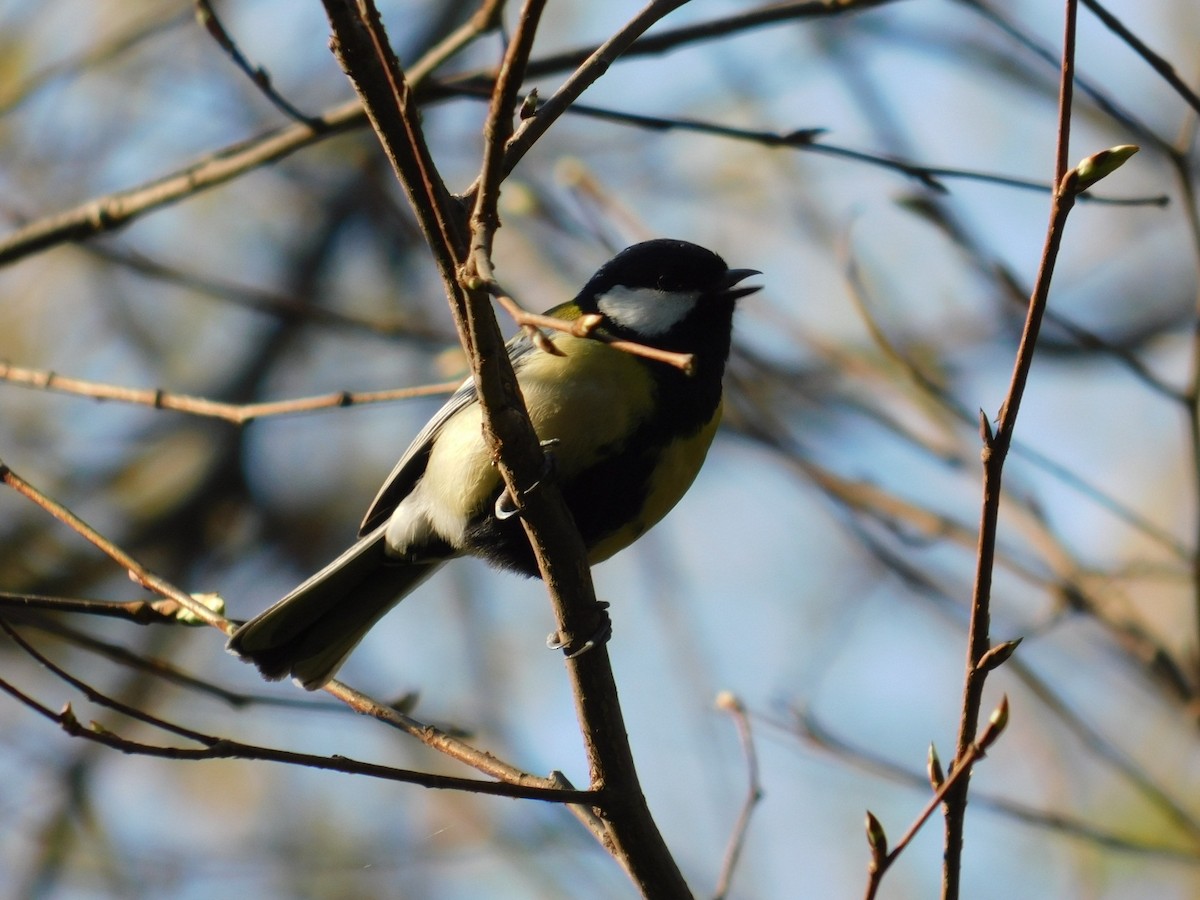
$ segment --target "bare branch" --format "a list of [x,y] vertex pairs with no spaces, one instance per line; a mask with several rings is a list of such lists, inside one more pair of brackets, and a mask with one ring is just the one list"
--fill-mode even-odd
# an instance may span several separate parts
[[[293,124],[222,148],[177,171],[129,189],[94,198],[78,206],[31,222],[0,239],[0,266],[65,242],[81,241],[119,228],[143,215],[229,181],[277,161],[333,135],[363,127],[368,122],[361,102],[355,99],[325,111],[310,124]],[[897,2],[893,0],[857,0],[835,4],[813,0],[791,1],[645,37],[626,50],[625,56],[655,54],[691,43],[794,20],[839,15]],[[418,102],[430,102],[454,95],[425,83],[432,71],[479,35],[495,27],[492,16],[481,13],[407,71],[409,87],[418,92]],[[567,51],[530,64],[528,74],[537,77],[571,69],[593,52],[591,48]],[[491,84],[491,76],[468,75],[451,81],[452,86]]]
[[434,788],[569,804],[590,804],[597,798],[593,792],[495,782],[426,773],[359,761],[343,756],[324,756],[253,745],[183,727],[116,700],[68,673],[26,641],[0,618],[0,628],[29,655],[59,678],[82,692],[89,700],[136,720],[202,745],[198,748],[157,745],[126,738],[94,722],[87,726],[79,722],[68,704],[57,714],[0,679],[0,687],[39,714],[56,722],[68,735],[101,744],[125,753],[185,761],[220,759],[240,759],[265,761],[358,775]]
[[722,900],[729,894],[733,876],[743,849],[754,809],[763,798],[758,759],[753,740],[749,718],[744,705],[739,698],[729,692],[723,692],[717,696],[716,707],[729,713],[737,729],[747,769],[747,792],[726,849],[713,899]]
[[1155,52],[1147,45],[1115,15],[1096,0],[1082,0],[1083,5],[1094,13],[1103,24],[1124,41],[1154,69],[1187,104],[1200,114],[1200,98],[1178,74],[1175,68],[1164,58]]
[[947,796],[962,781],[968,777],[974,763],[983,758],[987,750],[1001,734],[1008,722],[1008,699],[1004,696],[978,740],[972,742],[962,756],[956,760],[949,774],[943,778],[926,804],[898,842],[889,850],[885,840],[876,836],[883,834],[882,828],[872,814],[868,812],[868,832],[872,855],[872,859],[868,867],[868,881],[864,900],[874,900],[885,873],[916,836],[921,828]]
[[241,51],[224,26],[209,0],[194,0],[196,8],[196,19],[237,67],[244,73],[269,102],[288,117],[307,126],[317,132],[321,131],[324,126],[319,118],[312,117],[302,112],[275,89],[269,74],[263,67],[252,65]]
[[232,623],[189,594],[181,590],[145,568],[128,554],[94,529],[69,510],[40,491],[19,476],[0,460],[0,480],[18,493],[30,500],[98,548],[126,570],[131,580],[149,590],[176,603],[180,610],[185,610],[196,618],[228,634],[234,629]]
[[[520,488],[540,480],[545,458],[529,420],[498,330],[488,294],[472,288],[473,278],[459,278],[459,267],[469,259],[470,248],[460,207],[450,200],[425,143],[412,92],[390,48],[373,5],[366,1],[360,9],[338,0],[324,0],[334,32],[333,49],[359,94],[411,203],[435,257],[463,343],[468,352],[483,414],[485,434],[499,457],[499,470],[511,497],[521,497],[522,523],[529,535],[541,573],[553,600],[564,644],[572,648],[600,630],[601,613],[592,588],[582,541],[556,488],[524,494]],[[568,661],[595,789],[602,792],[606,827],[604,843],[644,892],[657,897],[691,896],[645,805],[628,743],[607,652],[601,647]],[[498,115],[493,122],[493,140],[500,141],[507,132]],[[480,184],[499,185],[499,180],[480,175]],[[519,70],[519,60],[510,57],[505,64]]]
[[159,389],[127,388],[65,376],[52,371],[18,367],[0,361],[0,380],[28,387],[37,388],[100,400],[107,400],[182,412],[196,416],[221,419],[240,426],[260,418],[301,414],[361,405],[448,394],[461,384],[459,380],[416,387],[364,392],[342,391],[310,397],[245,404],[226,403],[196,396],[174,393]]

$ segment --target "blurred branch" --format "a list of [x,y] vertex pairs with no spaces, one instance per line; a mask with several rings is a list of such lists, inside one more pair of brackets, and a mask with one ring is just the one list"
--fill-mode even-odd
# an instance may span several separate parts
[[227,634],[232,633],[233,627],[229,621],[196,599],[145,568],[128,554],[75,515],[69,510],[40,491],[19,476],[0,460],[0,479],[8,486],[37,505],[102,551],[127,572],[131,580],[145,588],[176,603],[180,609]]
[[[1169,155],[1175,155],[1176,151],[1148,125],[1089,80],[1073,71],[1073,87],[1090,100],[1098,109],[1134,134],[1140,142],[1154,147]],[[994,25],[1047,64],[1058,70],[1060,66],[1060,53],[1059,49],[1042,44],[999,11],[987,0],[956,0],[962,5],[972,10]],[[1004,4],[1003,10],[1011,10],[1011,4]]]
[[[368,123],[361,101],[355,99],[328,110],[313,120],[314,124],[294,124],[221,148],[177,171],[133,187],[91,199],[71,209],[37,219],[0,238],[0,266],[65,242],[81,241],[121,227],[150,212],[225,183],[277,161],[333,135],[360,128]],[[624,57],[656,54],[704,40],[734,35],[746,30],[798,20],[846,14],[896,2],[892,0],[848,0],[839,4],[794,0],[641,38],[625,51]],[[446,41],[438,45],[406,71],[407,83],[420,103],[432,102],[454,95],[426,82],[433,70],[481,34],[492,29],[494,22],[486,15],[477,15]],[[574,68],[595,49],[575,49],[533,62],[526,68],[528,77],[539,77]],[[494,76],[469,75],[450,80],[449,85],[491,84]]]
[[220,419],[240,426],[260,418],[297,414],[413,398],[449,394],[461,384],[461,380],[414,387],[362,392],[341,391],[327,394],[295,399],[244,404],[227,403],[158,389],[127,388],[63,376],[51,371],[19,367],[0,361],[0,381],[100,400],[108,400],[181,412],[196,416]]
[[164,11],[148,14],[129,24],[127,29],[102,42],[88,45],[79,53],[50,64],[19,83],[9,75],[5,77],[0,98],[0,116],[7,115],[44,87],[55,80],[79,73],[119,58],[146,41],[172,29],[184,27],[192,21],[192,15],[171,6]]
[[[1196,689],[1168,648],[1133,612],[1128,598],[1118,588],[1101,595],[1099,586],[1110,588],[1118,572],[1098,571],[1084,566],[1042,518],[1035,506],[1004,490],[1011,525],[1025,536],[1027,545],[1037,554],[1043,568],[1022,560],[1013,549],[997,549],[994,561],[1026,582],[1044,589],[1059,601],[1064,611],[1088,613],[1113,636],[1115,642],[1167,696],[1187,706],[1196,702]],[[841,508],[879,523],[906,542],[948,540],[965,548],[977,549],[978,533],[962,521],[866,480],[848,478],[808,458],[778,419],[776,398],[746,400],[753,405],[752,414],[739,424],[729,424],[778,453],[785,463],[800,472]],[[903,438],[957,468],[959,457],[949,458],[904,432]],[[856,361],[834,353],[833,364],[841,372],[855,372]],[[898,558],[888,556],[887,563],[909,579]],[[874,543],[859,535],[875,553],[879,551]],[[1180,548],[1180,559],[1190,561],[1190,554]],[[875,409],[863,409],[864,415],[876,416]],[[1177,543],[1170,539],[1164,546],[1175,548]],[[1014,441],[1013,452],[1018,452],[1021,446]],[[778,379],[786,380],[784,373],[776,373]]]
[[[1037,828],[1071,837],[1099,847],[1136,855],[1156,857],[1200,866],[1200,850],[1147,842],[1099,828],[1093,822],[1030,806],[1005,797],[995,797],[975,792],[971,801],[979,807]],[[899,765],[875,752],[854,744],[832,732],[810,709],[792,709],[790,720],[784,721],[758,716],[763,723],[799,738],[808,745],[846,764],[891,782],[907,785],[924,794],[931,787],[929,774]]]
[[[845,271],[847,291],[872,340],[888,360],[894,363],[916,389],[965,424],[974,424],[976,420],[965,406],[920,364],[909,357],[890,337],[872,311],[856,259],[845,249]],[[1190,559],[1192,554],[1172,533],[1153,522],[1099,487],[1087,481],[1076,472],[1024,443],[1014,440],[1012,450],[1066,485],[1084,495],[1151,539],[1168,549],[1181,560]],[[1085,345],[1112,356],[1127,365],[1136,377],[1162,396],[1178,401],[1180,392],[1156,377],[1132,355],[1089,335],[1093,339]],[[1047,309],[1045,318],[1060,327],[1075,329],[1067,320]],[[1085,340],[1081,328],[1071,332],[1079,340]]]
[[[1180,404],[1186,420],[1193,493],[1196,503],[1200,506],[1200,294],[1197,294],[1193,314],[1188,383]],[[1188,156],[1181,153],[1174,158],[1174,166],[1184,199],[1185,220],[1192,247],[1194,265],[1200,268],[1200,213]],[[1194,619],[1192,677],[1200,684],[1200,515],[1194,515],[1192,570],[1193,614]],[[1193,705],[1192,716],[1200,723],[1200,705]]]
[[147,278],[157,280],[247,309],[280,318],[332,326],[387,339],[409,339],[417,343],[443,345],[448,341],[445,330],[426,327],[401,315],[389,321],[360,316],[290,297],[284,293],[267,290],[217,277],[211,273],[188,271],[176,265],[165,264],[134,250],[96,243],[87,246],[87,252],[101,260],[132,271]]
[[[363,127],[368,121],[361,102],[357,98],[314,117],[225,147],[199,159],[180,170],[143,184],[92,199],[74,208],[30,222],[0,240],[0,266],[61,243],[79,241],[119,228],[147,213],[221,185],[284,158],[327,137]],[[472,17],[467,24],[434,48],[409,69],[409,84],[420,84],[438,65],[495,25],[492,13]],[[486,0],[482,9],[494,12],[492,0]]]
[[723,692],[717,696],[716,704],[718,709],[729,713],[736,727],[746,764],[748,782],[746,795],[726,848],[713,900],[722,900],[729,895],[733,877],[744,846],[752,814],[764,795],[760,778],[760,771],[748,714],[742,701],[732,693]]
[[1096,0],[1082,0],[1083,5],[1095,14],[1100,21],[1148,63],[1187,104],[1200,114],[1200,97],[1183,80],[1172,65],[1143,42],[1112,13]]
[[94,198],[76,207],[29,222],[0,239],[0,266],[64,243],[80,241],[118,229],[148,213],[221,185],[279,160],[323,137],[361,127],[364,121],[361,106],[353,100],[319,116],[320,127],[296,124],[221,149],[169,174],[133,187]]
[[[896,172],[914,180],[927,188],[940,193],[949,191],[942,180],[967,180],[1048,194],[1053,187],[1047,183],[977,170],[921,164],[894,156],[872,153],[821,141],[826,129],[818,127],[791,130],[786,132],[740,128],[691,118],[654,116],[614,110],[575,102],[568,111],[572,114],[659,132],[679,131],[704,134],[774,148],[790,149],[846,159]],[[1100,196],[1084,191],[1076,199],[1081,202],[1121,206],[1167,206],[1170,198],[1163,195],[1121,198]],[[463,96],[480,97],[479,90],[467,88],[461,91]]]

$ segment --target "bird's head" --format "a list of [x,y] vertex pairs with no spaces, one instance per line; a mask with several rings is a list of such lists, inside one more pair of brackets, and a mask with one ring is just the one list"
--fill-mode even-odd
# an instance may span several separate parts
[[738,286],[745,278],[762,273],[752,269],[730,269],[719,255],[695,244],[680,240],[660,239],[635,244],[615,256],[595,273],[575,300],[581,311],[599,313],[605,317],[604,328],[613,335],[664,349],[701,353],[712,340],[722,349],[721,362],[727,354],[734,304],[738,299],[759,290],[761,286]]

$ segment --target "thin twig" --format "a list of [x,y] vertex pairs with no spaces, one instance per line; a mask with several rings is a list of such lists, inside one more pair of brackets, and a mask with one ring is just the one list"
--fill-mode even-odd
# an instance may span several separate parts
[[24,611],[29,610],[39,610],[122,619],[139,625],[158,624],[181,624],[178,606],[174,600],[142,600],[120,601],[61,597],[5,592],[0,592],[0,610]]
[[934,793],[897,843],[889,851],[882,827],[872,814],[868,812],[868,837],[872,852],[872,858],[868,867],[868,879],[864,900],[875,900],[883,876],[914,838],[926,822],[951,791],[957,789],[962,782],[969,777],[973,764],[985,756],[987,750],[1002,733],[1007,723],[1009,714],[1007,697],[1002,697],[1001,702],[993,713],[987,726],[977,741],[973,741],[955,762],[949,774],[936,788]]
[[226,29],[213,8],[210,0],[195,0],[197,20],[226,54],[238,69],[242,71],[269,102],[288,117],[311,128],[316,132],[320,132],[324,126],[320,118],[310,116],[302,112],[275,89],[269,74],[263,67],[251,64]]
[[[570,789],[570,784],[561,773],[556,772],[544,779],[525,772],[441,729],[418,720],[391,705],[384,704],[337,680],[331,680],[324,688],[325,692],[339,700],[353,710],[416,738],[432,749],[505,783]],[[607,847],[609,840],[606,823],[597,815],[593,805],[581,804],[569,807],[578,820],[586,827],[601,844]]]
[[[235,709],[257,706],[281,707],[316,712],[345,714],[351,712],[345,705],[307,697],[282,696],[275,694],[232,691],[209,680],[195,676],[174,663],[161,658],[141,655],[119,644],[98,639],[95,635],[67,626],[61,617],[27,616],[20,616],[22,623],[122,667],[149,674],[156,678],[190,692],[216,699]],[[161,617],[145,624],[157,624]],[[10,621],[19,616],[6,615]],[[173,624],[178,624],[178,618],[174,617]],[[84,608],[85,613],[93,612]]]
[[[220,185],[279,160],[333,135],[363,127],[368,122],[361,103],[357,98],[322,112],[316,127],[304,124],[289,125],[221,148],[176,171],[140,185],[91,199],[75,207],[29,222],[0,239],[0,266],[62,243],[84,240],[119,228],[148,213]],[[791,1],[646,36],[625,51],[624,57],[661,53],[699,41],[735,35],[744,31],[798,20],[846,14],[898,2],[894,0],[850,0],[835,4],[815,0]],[[409,84],[422,104],[455,95],[426,81],[435,68],[493,24],[486,16],[477,16],[455,34],[449,44],[439,45],[408,70]],[[575,68],[593,49],[574,49],[531,62],[527,73],[533,78]],[[466,75],[449,82],[457,88],[467,84],[492,83],[490,76]]]
[[[682,131],[704,134],[774,148],[782,148],[847,159],[899,173],[939,193],[948,192],[942,180],[965,180],[998,185],[1004,187],[1049,194],[1054,188],[1050,183],[989,172],[958,167],[927,165],[895,156],[869,152],[822,141],[826,129],[817,127],[781,131],[741,128],[692,118],[656,116],[616,110],[575,102],[567,111],[570,115],[603,120],[654,131]],[[1077,201],[1116,206],[1165,206],[1170,203],[1167,195],[1128,197],[1110,197],[1084,192],[1078,196]],[[469,86],[459,89],[447,87],[469,97],[483,96],[481,89]]]
[[107,400],[182,412],[196,416],[221,419],[240,426],[261,418],[309,413],[318,411],[452,393],[460,384],[461,380],[414,387],[362,392],[343,391],[295,399],[241,404],[229,403],[157,389],[128,388],[61,375],[53,371],[20,367],[0,361],[0,380],[19,385],[101,400]]
[[[1104,830],[1086,818],[1074,818],[1049,810],[1022,803],[1005,796],[993,796],[975,793],[972,800],[977,806],[1024,824],[1081,840],[1098,847],[1126,853],[1200,865],[1200,853],[1197,849],[1154,843]],[[759,716],[759,721],[782,732],[797,736],[809,745],[852,767],[892,782],[903,784],[923,793],[930,788],[929,772],[921,772],[914,768],[901,766],[870,749],[854,745],[832,732],[807,709],[796,709],[788,720],[782,721]]]
[[613,63],[649,28],[665,16],[684,4],[688,0],[652,0],[615,34],[596,49],[537,111],[535,115],[525,119],[507,142],[502,165],[503,174],[509,174],[536,142],[591,84],[601,77]]
[[729,894],[733,876],[744,847],[753,811],[763,797],[758,759],[753,739],[749,717],[742,701],[732,693],[722,692],[717,699],[717,708],[729,713],[736,726],[747,769],[747,791],[736,822],[727,845],[714,894],[714,900],[722,900]]
[[111,697],[65,671],[21,637],[8,623],[0,618],[0,628],[28,655],[59,678],[79,690],[91,701],[140,722],[201,745],[197,748],[157,745],[126,738],[94,722],[87,726],[79,722],[68,704],[56,713],[1,680],[0,687],[43,716],[57,722],[67,734],[107,746],[125,753],[177,760],[239,759],[264,761],[364,776],[427,787],[490,795],[539,800],[555,803],[588,805],[596,800],[592,792],[473,779],[419,772],[355,760],[341,755],[326,756],[253,745],[180,726]]
[[43,493],[19,476],[0,459],[0,480],[18,493],[30,500],[98,548],[119,565],[126,570],[131,580],[145,588],[176,603],[194,617],[228,634],[232,633],[233,625],[226,619],[195,598],[145,568],[131,556],[82,520],[64,506]]
[[618,339],[597,328],[603,319],[597,315],[586,315],[574,320],[566,320],[542,314],[531,313],[522,307],[493,281],[489,289],[494,289],[497,302],[509,313],[515,323],[531,332],[531,337],[543,351],[558,354],[562,352],[541,334],[541,329],[560,331],[577,337],[597,339],[623,352],[664,363],[690,374],[694,368],[694,354],[668,351],[624,339]]
[[1102,23],[1125,42],[1154,69],[1181,98],[1196,111],[1200,113],[1200,97],[1178,74],[1174,67],[1164,58],[1155,52],[1097,0],[1082,0],[1084,6],[1091,10]]

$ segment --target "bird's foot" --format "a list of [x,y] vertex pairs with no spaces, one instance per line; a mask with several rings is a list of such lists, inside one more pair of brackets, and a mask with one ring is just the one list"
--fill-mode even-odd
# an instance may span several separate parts
[[[541,441],[540,445],[544,451],[544,459],[541,473],[536,481],[521,492],[523,496],[527,496],[535,491],[557,472],[557,464],[555,456],[550,448],[560,443],[560,439],[555,438]],[[494,514],[496,519],[502,521],[520,515],[521,509],[507,488],[501,491],[494,505]]]
[[592,636],[577,644],[557,631],[548,635],[546,642],[548,648],[554,650],[563,650],[566,659],[574,659],[595,648],[606,643],[612,636],[612,624],[611,619],[607,611],[609,604],[604,601],[597,601],[601,623]]

